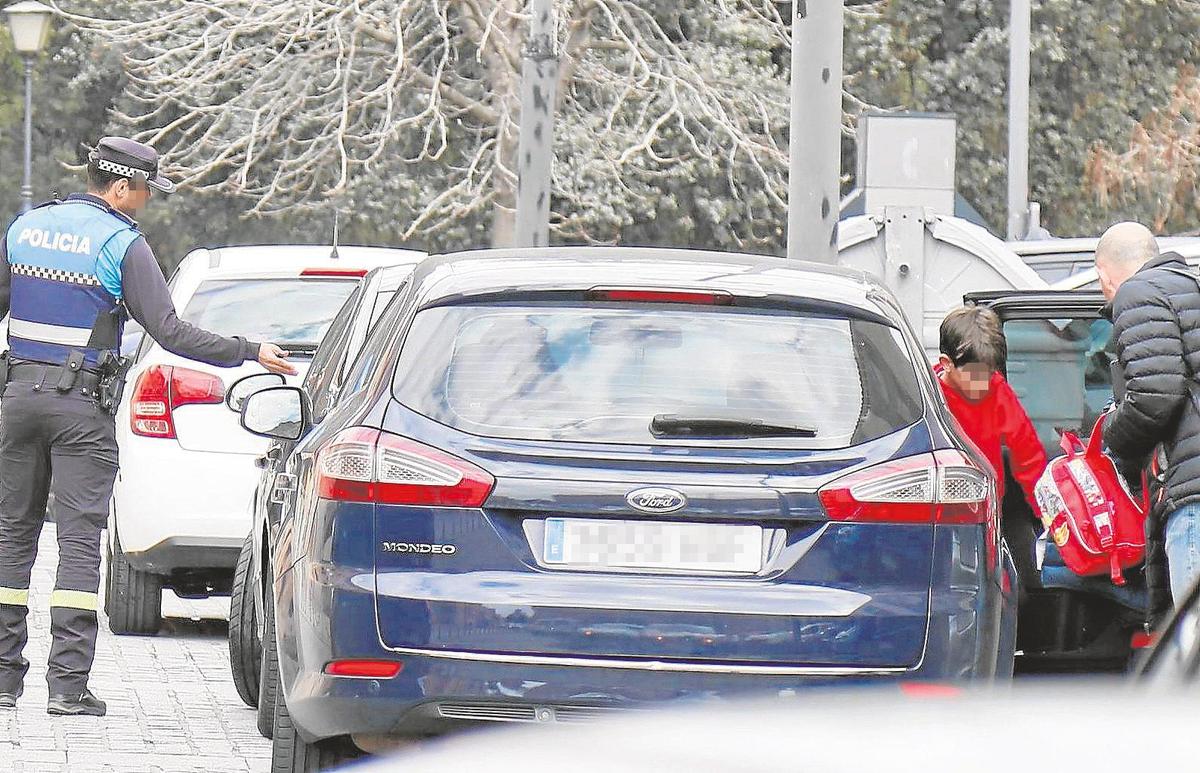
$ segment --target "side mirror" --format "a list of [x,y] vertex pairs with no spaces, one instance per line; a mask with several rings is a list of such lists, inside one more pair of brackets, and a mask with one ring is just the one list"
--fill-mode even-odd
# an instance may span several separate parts
[[299,440],[311,427],[310,409],[304,392],[297,387],[285,386],[275,386],[255,392],[244,400],[241,412],[241,426],[252,434],[275,439],[290,441]]
[[226,398],[226,406],[235,413],[240,413],[245,400],[250,396],[262,390],[284,385],[286,381],[282,375],[271,373],[260,373],[244,377],[235,382],[228,391]]

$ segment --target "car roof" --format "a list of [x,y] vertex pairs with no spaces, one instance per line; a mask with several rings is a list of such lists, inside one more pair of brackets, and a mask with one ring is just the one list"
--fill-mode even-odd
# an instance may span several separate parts
[[394,291],[398,289],[413,272],[418,260],[410,264],[383,266],[370,270],[364,280],[370,282],[378,279],[377,293]]
[[[1014,252],[1022,257],[1035,256],[1039,254],[1053,254],[1058,257],[1072,252],[1085,253],[1094,253],[1100,240],[1099,236],[1071,236],[1065,239],[1022,239],[1004,242]],[[1156,240],[1163,252],[1171,252],[1182,246],[1185,250],[1200,253],[1200,236],[1159,236]]]
[[[1073,290],[1088,289],[1099,286],[1099,276],[1094,267],[1072,275],[1052,284],[1050,289],[1057,290]],[[1200,266],[1200,243],[1193,248],[1181,249],[1167,249],[1162,252],[1175,252],[1182,256],[1190,266]]]
[[842,304],[874,312],[898,323],[899,313],[889,294],[878,281],[864,272],[830,265],[757,255],[713,251],[639,247],[581,246],[482,250],[434,256],[418,266],[414,275],[419,303],[424,306],[451,299],[481,295],[559,291],[583,291],[597,287],[725,291],[736,296],[807,299]]
[[196,249],[187,255],[178,270],[184,272],[200,271],[208,278],[231,279],[245,277],[263,277],[294,276],[304,269],[347,270],[362,269],[369,270],[377,267],[398,264],[413,265],[426,258],[426,253],[414,250],[346,245],[338,245],[336,258],[330,245],[297,245],[277,244]]
[[[1023,258],[1034,258],[1045,255],[1049,259],[1067,259],[1075,253],[1081,258],[1093,256],[1100,237],[1071,237],[1033,240],[1017,240],[1006,242],[1007,246]],[[1192,236],[1163,236],[1156,239],[1161,251],[1176,251],[1189,254],[1200,254],[1200,237]]]
[[1099,237],[1073,237],[1071,238],[1061,238],[1030,240],[1013,240],[1005,243],[1016,253],[1024,257],[1046,254],[1058,255],[1075,252],[1083,253],[1094,252]]

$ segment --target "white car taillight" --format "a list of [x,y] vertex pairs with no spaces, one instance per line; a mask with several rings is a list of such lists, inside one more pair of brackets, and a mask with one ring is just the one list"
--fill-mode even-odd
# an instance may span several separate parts
[[222,380],[217,376],[203,372],[175,366],[154,365],[142,372],[136,381],[130,401],[130,420],[133,433],[140,436],[160,438],[176,438],[173,417],[174,409],[191,404],[219,404],[224,400],[225,390]]

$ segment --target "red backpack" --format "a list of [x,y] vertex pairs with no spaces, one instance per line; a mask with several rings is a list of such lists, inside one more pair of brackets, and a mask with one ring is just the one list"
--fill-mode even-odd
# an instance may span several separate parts
[[1035,494],[1043,522],[1068,568],[1080,576],[1108,574],[1115,585],[1125,585],[1122,570],[1143,563],[1145,550],[1144,520],[1149,508],[1148,486],[1143,485],[1143,502],[1137,502],[1110,458],[1101,451],[1104,415],[1100,415],[1085,449],[1075,432],[1063,431],[1060,445],[1066,454],[1052,460],[1036,485]]

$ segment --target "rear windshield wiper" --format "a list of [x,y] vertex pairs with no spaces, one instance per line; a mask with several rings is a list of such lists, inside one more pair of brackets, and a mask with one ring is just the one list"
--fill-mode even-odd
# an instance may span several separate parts
[[762,419],[713,416],[689,416],[673,414],[658,414],[650,421],[650,431],[656,435],[680,436],[735,437],[760,437],[785,436],[811,438],[817,436],[817,430],[813,427],[767,421]]

